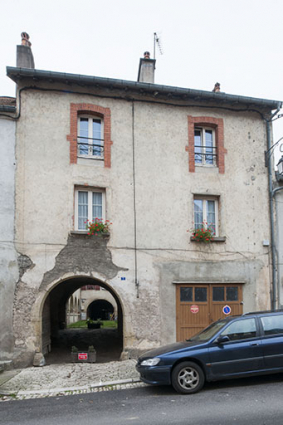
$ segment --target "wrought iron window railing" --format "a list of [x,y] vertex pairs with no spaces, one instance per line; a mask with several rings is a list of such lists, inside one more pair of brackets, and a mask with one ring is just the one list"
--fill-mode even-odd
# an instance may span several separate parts
[[211,147],[213,146],[208,147],[204,147],[197,145],[194,146],[195,159],[195,163],[198,164],[209,164],[214,165],[216,164],[217,152],[217,147]]
[[81,156],[95,157],[95,159],[104,159],[104,139],[93,138],[85,137],[80,136],[77,140],[78,155]]

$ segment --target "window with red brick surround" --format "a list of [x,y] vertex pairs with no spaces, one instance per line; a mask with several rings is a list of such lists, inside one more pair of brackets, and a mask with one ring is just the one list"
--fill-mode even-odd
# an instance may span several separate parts
[[195,157],[194,136],[196,127],[203,127],[210,128],[214,129],[215,133],[215,137],[216,153],[217,155],[216,160],[216,164],[219,170],[219,173],[223,174],[225,172],[225,168],[224,155],[228,152],[224,147],[224,134],[223,119],[204,116],[195,117],[191,116],[188,116],[188,135],[189,143],[186,149],[189,154],[189,171],[194,173],[195,169]]
[[104,166],[109,168],[111,165],[111,146],[113,142],[111,140],[111,113],[109,108],[105,108],[97,105],[84,103],[74,104],[76,103],[70,103],[70,133],[67,137],[67,139],[70,143],[70,164],[77,164],[77,153],[78,149],[77,145],[78,135],[78,115],[84,115],[100,117],[103,119],[104,125]]

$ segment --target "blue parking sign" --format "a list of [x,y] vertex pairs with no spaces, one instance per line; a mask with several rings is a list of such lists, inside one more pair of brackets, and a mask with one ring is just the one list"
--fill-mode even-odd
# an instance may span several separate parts
[[227,305],[225,305],[222,310],[225,315],[229,315],[231,312],[231,307]]

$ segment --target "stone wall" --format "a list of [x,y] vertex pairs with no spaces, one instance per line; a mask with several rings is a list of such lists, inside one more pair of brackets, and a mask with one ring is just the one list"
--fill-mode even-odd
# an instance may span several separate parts
[[11,358],[14,348],[13,323],[13,305],[15,288],[19,273],[17,259],[18,256],[14,244],[14,226],[15,204],[14,200],[15,194],[14,186],[15,182],[14,176],[15,172],[15,121],[0,117],[0,150],[2,154],[0,156],[0,190],[2,198],[0,204],[0,286],[0,321],[1,325],[0,340],[0,359],[8,360]]

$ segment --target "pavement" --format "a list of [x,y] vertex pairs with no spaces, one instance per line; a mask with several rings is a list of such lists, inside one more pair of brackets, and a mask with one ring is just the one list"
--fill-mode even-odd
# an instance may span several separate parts
[[31,367],[17,370],[5,371],[0,374],[0,401],[16,400],[77,394],[128,388],[135,388],[141,386],[147,386],[140,381],[138,372],[135,369],[136,360],[131,359],[122,361],[113,361],[105,363],[72,363],[54,364],[41,367]]

